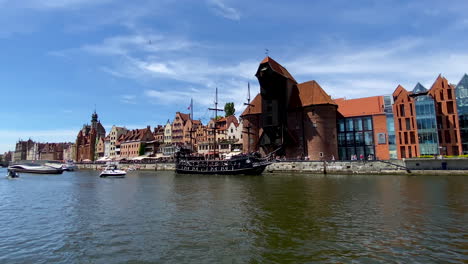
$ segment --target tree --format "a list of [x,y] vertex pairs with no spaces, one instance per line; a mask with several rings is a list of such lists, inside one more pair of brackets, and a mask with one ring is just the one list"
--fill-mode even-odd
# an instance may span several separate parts
[[235,111],[234,103],[233,102],[230,102],[226,103],[224,108],[225,114],[226,117],[232,115],[234,115]]
[[145,143],[141,143],[139,149],[139,155],[141,156],[145,154]]

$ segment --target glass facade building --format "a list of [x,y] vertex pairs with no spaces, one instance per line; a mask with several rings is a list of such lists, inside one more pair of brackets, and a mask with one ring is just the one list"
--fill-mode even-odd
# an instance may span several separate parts
[[398,158],[397,151],[396,138],[394,121],[394,117],[392,108],[393,102],[393,98],[390,94],[389,96],[384,96],[384,111],[386,115],[386,121],[388,136],[389,153],[390,159],[396,159]]
[[457,108],[459,120],[460,136],[463,150],[463,154],[468,154],[468,76],[466,73],[456,87],[456,96]]
[[370,116],[363,116],[365,117],[344,118],[338,120],[338,151],[340,160],[351,160],[354,155],[358,159],[374,159],[375,155],[374,142],[374,135],[372,117]]
[[437,126],[437,122],[435,110],[435,106],[434,99],[430,96],[426,94],[428,90],[418,83],[413,91],[415,103],[416,118],[418,138],[419,149],[419,153],[421,156],[428,155],[439,155],[439,147]]

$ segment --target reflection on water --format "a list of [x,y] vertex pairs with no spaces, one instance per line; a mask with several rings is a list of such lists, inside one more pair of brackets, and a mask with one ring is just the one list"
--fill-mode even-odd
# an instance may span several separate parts
[[[171,172],[130,172],[125,179],[101,179],[96,171],[80,171],[59,175],[23,175],[17,181],[0,178],[0,263],[114,263],[118,262],[175,263],[304,263],[312,262],[335,263],[361,262],[366,263],[416,263],[444,262],[462,263],[468,261],[468,207],[468,178],[459,176],[447,177],[365,176],[332,176],[285,174],[266,174],[262,176],[202,176],[176,175]],[[0,175],[6,175],[5,169],[0,169]]]

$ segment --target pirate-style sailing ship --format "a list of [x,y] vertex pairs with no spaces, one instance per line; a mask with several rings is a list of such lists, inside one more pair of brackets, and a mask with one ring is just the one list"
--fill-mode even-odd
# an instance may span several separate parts
[[[211,128],[213,130],[214,138],[213,142],[214,148],[214,154],[212,159],[199,156],[194,154],[192,150],[184,148],[181,148],[176,152],[175,157],[176,172],[183,174],[210,174],[233,175],[241,174],[252,175],[258,175],[262,173],[269,164],[271,164],[270,155],[266,157],[261,157],[259,153],[250,153],[237,155],[225,160],[215,159],[217,150],[216,133],[217,128],[216,125]],[[217,111],[224,111],[218,108],[218,98],[217,89],[216,87],[215,108],[209,108],[209,110],[215,111],[215,119],[217,116]],[[248,103],[244,105],[250,105],[250,85],[249,87],[249,92]]]

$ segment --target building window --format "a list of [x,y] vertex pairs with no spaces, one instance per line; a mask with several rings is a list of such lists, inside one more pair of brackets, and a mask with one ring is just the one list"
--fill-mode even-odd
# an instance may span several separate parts
[[447,102],[447,110],[448,114],[453,114],[454,112],[454,106],[453,101],[449,101],[451,102]]
[[445,135],[445,142],[447,143],[451,143],[450,131],[448,130],[446,130],[444,131]]
[[400,116],[403,116],[401,117],[405,116],[405,108],[403,104],[401,104],[400,107]]
[[406,130],[411,130],[410,118],[406,118],[405,120],[406,126]]

